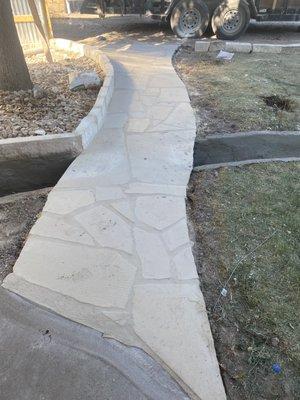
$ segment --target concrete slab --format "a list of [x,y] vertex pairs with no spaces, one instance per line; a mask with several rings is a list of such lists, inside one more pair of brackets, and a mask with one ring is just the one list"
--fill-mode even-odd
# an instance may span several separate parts
[[104,338],[99,332],[56,315],[0,288],[0,346],[1,350],[0,375],[0,386],[1,400],[83,400],[105,399],[110,400],[188,400],[189,398],[161,366],[141,350],[127,347],[115,341]]
[[[195,121],[187,92],[173,69],[171,58],[177,46],[168,44],[145,44],[133,41],[130,46],[108,45],[105,50],[113,60],[117,85],[102,128],[91,144],[73,163],[60,180],[51,195],[37,225],[33,229],[11,275],[6,278],[4,286],[66,317],[94,328],[111,338],[142,349],[161,363],[193,399],[210,400],[222,400],[226,398],[214,349],[211,333],[192,255],[186,217],[185,194],[192,166],[195,131]],[[164,399],[163,395],[155,394],[154,399]],[[175,394],[172,399],[182,398]]]

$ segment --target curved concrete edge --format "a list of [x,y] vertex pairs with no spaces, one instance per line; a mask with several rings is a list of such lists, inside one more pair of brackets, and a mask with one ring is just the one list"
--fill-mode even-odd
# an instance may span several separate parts
[[194,146],[194,169],[200,167],[213,168],[217,165],[221,166],[230,163],[240,163],[250,159],[252,164],[254,160],[269,160],[296,159],[300,157],[300,132],[291,132],[260,131],[256,132],[246,132],[237,134],[215,135],[210,136],[204,139],[197,139]]
[[213,40],[204,39],[195,41],[194,51],[199,52],[211,52],[223,50],[225,51],[239,53],[276,53],[274,54],[285,53],[283,54],[298,52],[300,51],[300,43],[290,44],[277,44],[259,43],[243,42],[233,41]]
[[[7,370],[5,361],[0,367],[0,390],[4,399],[12,398],[14,394],[19,398],[30,399],[39,397],[39,392],[46,388],[49,398],[56,398],[56,387],[63,381],[64,389],[59,398],[69,399],[83,397],[88,394],[118,400],[122,394],[128,399],[177,400],[188,400],[188,396],[162,367],[145,352],[135,347],[131,348],[112,339],[104,338],[100,332],[62,317],[36,305],[12,293],[0,288],[0,300],[2,305],[0,311],[0,323],[1,331],[0,344],[11,363],[13,360],[15,368]],[[33,379],[41,379],[46,382],[30,387],[25,383],[29,373]],[[101,380],[104,371],[108,375],[109,383],[107,387]],[[90,387],[90,381],[95,377],[98,383]],[[84,372],[77,368],[78,361],[84,368]],[[70,373],[62,374],[66,364]],[[75,386],[73,381],[78,379],[78,374],[82,378]],[[14,390],[10,386],[10,381],[14,381]],[[53,360],[58,364],[53,369]],[[126,384],[120,389],[119,384]],[[24,385],[26,389],[26,396],[24,392]]]

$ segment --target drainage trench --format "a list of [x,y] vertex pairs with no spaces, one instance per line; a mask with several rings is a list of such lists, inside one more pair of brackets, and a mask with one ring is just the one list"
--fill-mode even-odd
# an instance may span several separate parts
[[251,132],[228,135],[216,135],[210,136],[204,139],[197,139],[194,146],[194,168],[199,169],[212,168],[233,163],[243,163],[248,161],[255,162],[261,162],[264,160],[279,160],[288,161],[300,158],[300,132],[276,132],[267,131],[263,132]]
[[59,155],[55,155],[44,158],[25,159],[0,161],[0,197],[15,193],[24,192],[54,186],[75,157],[72,158]]
[[50,190],[57,182],[76,156],[75,152],[66,152],[38,155],[23,157],[9,157],[13,154],[11,153],[5,157],[0,157],[0,264],[0,283],[11,272],[16,261],[24,244],[24,241],[43,208]]

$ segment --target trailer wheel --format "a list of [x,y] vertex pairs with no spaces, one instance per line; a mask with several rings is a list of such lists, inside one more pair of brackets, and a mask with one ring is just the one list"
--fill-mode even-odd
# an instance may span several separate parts
[[203,0],[182,0],[177,3],[172,12],[170,19],[170,24],[172,29],[175,34],[181,38],[186,38],[197,37],[202,36],[206,29],[209,21],[209,11],[207,6]]
[[219,39],[231,40],[235,40],[245,32],[248,26],[250,19],[250,12],[248,4],[245,0],[227,0],[220,4],[215,10],[212,17],[211,22],[212,27],[213,31]]

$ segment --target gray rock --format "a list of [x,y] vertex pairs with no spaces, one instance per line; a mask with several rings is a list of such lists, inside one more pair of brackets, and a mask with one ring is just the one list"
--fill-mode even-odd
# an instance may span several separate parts
[[101,85],[102,81],[98,74],[94,71],[87,71],[78,73],[77,71],[69,73],[69,86],[70,90],[74,91],[83,89],[94,88],[99,88]]
[[33,91],[33,97],[37,99],[40,99],[44,97],[45,96],[45,92],[40,86],[35,84],[33,87],[32,93]]
[[35,134],[41,136],[42,136],[46,135],[46,131],[43,129],[38,129],[34,131]]

